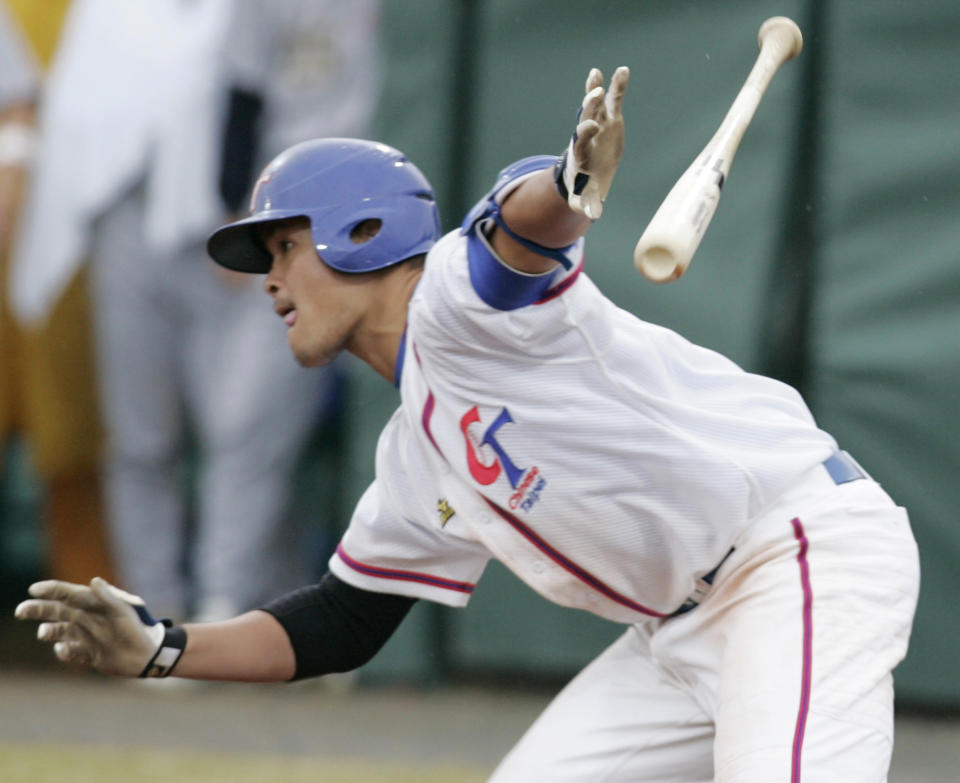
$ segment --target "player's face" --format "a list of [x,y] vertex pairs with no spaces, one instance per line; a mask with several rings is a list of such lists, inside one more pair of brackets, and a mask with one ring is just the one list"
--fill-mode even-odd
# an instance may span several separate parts
[[322,366],[332,361],[348,344],[368,307],[367,289],[361,276],[338,272],[321,261],[315,248],[308,220],[303,217],[271,223],[262,234],[263,241],[272,258],[272,266],[265,282],[265,289],[274,301],[274,309],[287,325],[288,342],[298,362],[305,366]]

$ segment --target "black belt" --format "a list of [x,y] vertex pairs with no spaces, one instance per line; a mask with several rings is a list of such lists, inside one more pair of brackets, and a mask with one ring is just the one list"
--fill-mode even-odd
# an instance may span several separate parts
[[[850,454],[845,451],[838,451],[822,463],[828,474],[835,484],[839,485],[870,477]],[[735,547],[731,548],[716,566],[708,573],[698,579],[698,585],[693,594],[671,616],[675,616],[688,612],[698,605],[704,599],[720,568],[733,552]]]
[[736,548],[732,546],[718,564],[709,572],[697,580],[697,587],[694,592],[671,616],[676,616],[688,612],[697,606],[706,596],[720,568],[732,554]]

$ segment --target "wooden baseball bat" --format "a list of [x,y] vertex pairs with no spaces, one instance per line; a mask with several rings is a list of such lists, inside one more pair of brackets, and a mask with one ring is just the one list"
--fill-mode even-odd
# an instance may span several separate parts
[[796,23],[785,17],[773,17],[763,23],[758,31],[759,56],[718,129],[699,155],[677,181],[656,212],[641,236],[634,250],[634,263],[638,271],[653,282],[666,283],[678,279],[686,270],[715,212],[723,185],[743,136],[774,74],[781,65],[800,53],[802,46],[802,34]]

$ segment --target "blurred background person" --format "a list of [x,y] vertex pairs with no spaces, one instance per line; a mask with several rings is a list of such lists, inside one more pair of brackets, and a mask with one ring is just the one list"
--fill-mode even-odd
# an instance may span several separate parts
[[256,170],[294,136],[363,135],[373,112],[377,90],[376,4],[270,2],[211,0],[120,3],[109,0],[74,0],[67,18],[41,110],[36,179],[23,221],[12,278],[13,306],[24,323],[42,322],[85,257],[90,256],[99,379],[107,437],[105,468],[107,510],[120,580],[151,600],[164,616],[209,619],[233,614],[303,581],[309,568],[300,527],[290,514],[295,468],[331,388],[330,372],[303,370],[288,356],[284,325],[269,307],[259,281],[235,281],[218,273],[205,254],[204,241],[211,228],[242,206]]
[[36,147],[36,114],[47,66],[54,54],[68,0],[0,0],[0,358],[0,477],[10,467],[4,457],[15,440],[26,444],[30,465],[41,483],[44,571],[55,578],[69,574],[71,579],[86,582],[96,574],[113,572],[104,524],[98,462],[102,438],[92,362],[87,281],[82,269],[63,280],[64,292],[50,307],[43,322],[25,328],[13,318],[8,304],[7,283],[11,252]]

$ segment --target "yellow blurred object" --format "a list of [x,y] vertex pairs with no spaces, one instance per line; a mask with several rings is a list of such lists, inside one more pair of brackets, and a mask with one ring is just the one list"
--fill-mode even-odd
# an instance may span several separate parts
[[[82,273],[74,279],[49,320],[40,328],[28,330],[18,326],[8,308],[6,283],[12,244],[0,247],[0,443],[16,434],[27,442],[32,463],[43,484],[45,498],[44,519],[48,549],[47,566],[50,576],[70,581],[85,582],[96,574],[111,579],[113,573],[104,525],[99,474],[100,449],[103,439],[98,406],[86,274]],[[69,4],[68,0],[0,0],[6,5],[41,66],[47,68],[54,55],[59,34]],[[23,197],[27,173],[6,171],[6,175]]]
[[48,66],[55,52],[61,26],[69,5],[69,0],[2,0],[18,24],[25,38],[30,44],[38,61],[44,68]]

